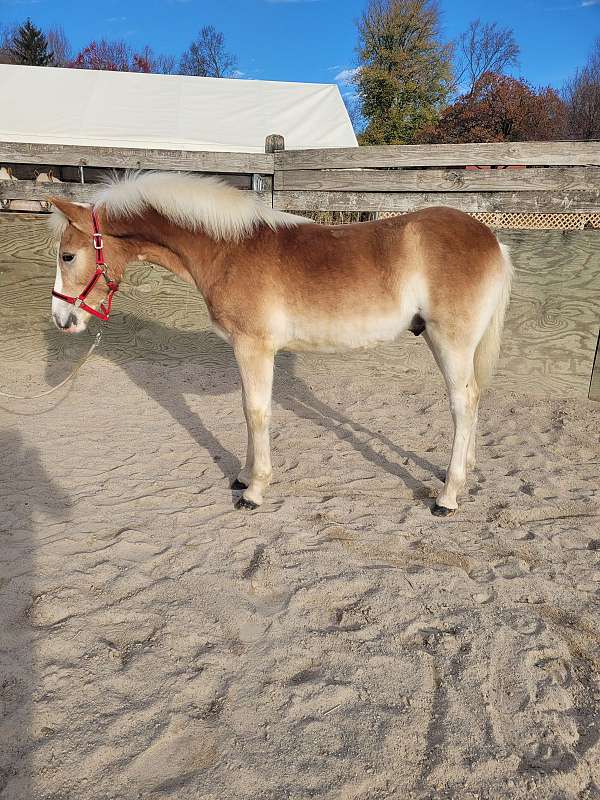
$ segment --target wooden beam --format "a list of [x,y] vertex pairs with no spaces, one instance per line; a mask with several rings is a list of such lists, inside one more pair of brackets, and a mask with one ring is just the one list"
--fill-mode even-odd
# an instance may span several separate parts
[[51,144],[0,142],[0,164],[25,163],[63,166],[88,166],[130,169],[180,170],[198,172],[251,173],[274,174],[273,158],[272,154],[214,152],[171,150],[151,150],[132,148],[117,148]]
[[45,201],[52,196],[61,197],[74,202],[80,202],[91,203],[95,199],[100,187],[96,184],[41,182],[21,180],[17,181],[0,181],[0,201],[15,200],[26,200]]
[[[101,187],[99,184],[59,183],[54,182],[16,181],[0,181],[0,201],[15,200],[46,200],[52,196],[62,197],[75,202],[83,202],[90,203],[94,201]],[[270,206],[272,201],[272,193],[268,181],[263,191],[254,193]]]
[[275,170],[298,169],[404,167],[488,165],[573,166],[600,166],[600,141],[569,142],[529,142],[469,144],[376,146],[352,148],[286,151],[275,154]]
[[417,192],[428,191],[443,192],[496,191],[534,191],[557,190],[563,191],[596,190],[600,202],[600,167],[552,167],[542,168],[495,170],[461,170],[415,169],[387,170],[368,169],[362,170],[284,170],[275,172],[274,190],[351,191],[406,191]]
[[569,192],[551,191],[535,192],[531,191],[515,192],[402,192],[353,192],[299,191],[274,191],[274,208],[289,211],[392,211],[405,212],[431,206],[444,205],[470,212],[501,212],[576,213],[600,210],[600,201],[597,190]]

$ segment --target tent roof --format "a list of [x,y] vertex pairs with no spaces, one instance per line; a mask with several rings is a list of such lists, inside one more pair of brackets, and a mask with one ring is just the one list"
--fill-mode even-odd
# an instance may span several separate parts
[[240,152],[264,152],[264,139],[271,133],[284,134],[287,149],[342,147],[357,146],[357,141],[337,85],[208,78],[6,65],[0,65],[0,140],[53,144]]

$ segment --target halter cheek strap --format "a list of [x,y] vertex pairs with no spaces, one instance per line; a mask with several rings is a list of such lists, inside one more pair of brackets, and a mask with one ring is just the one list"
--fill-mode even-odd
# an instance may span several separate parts
[[[113,297],[120,285],[110,279],[104,258],[103,241],[96,212],[92,208],[93,242],[95,251],[96,271],[80,295],[73,297],[62,294],[53,289],[52,296],[71,304],[104,321],[108,321],[111,310]],[[101,277],[103,277],[109,289],[106,304],[100,303],[100,309],[98,310],[87,304],[85,300]]]

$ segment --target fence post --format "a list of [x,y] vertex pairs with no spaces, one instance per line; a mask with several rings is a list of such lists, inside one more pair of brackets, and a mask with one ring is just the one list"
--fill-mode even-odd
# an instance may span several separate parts
[[267,136],[265,142],[265,153],[268,154],[277,152],[285,150],[285,141],[284,136],[277,134],[272,134]]
[[[275,134],[268,135],[265,140],[265,154],[274,154],[283,151],[285,148],[285,140],[283,135]],[[271,204],[272,208],[274,205],[275,177],[275,165],[272,178]]]

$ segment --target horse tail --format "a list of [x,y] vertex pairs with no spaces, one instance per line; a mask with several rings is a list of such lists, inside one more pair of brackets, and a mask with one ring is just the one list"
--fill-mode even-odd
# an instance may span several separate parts
[[474,368],[475,376],[478,386],[482,390],[488,386],[493,375],[498,359],[506,311],[508,307],[514,270],[508,247],[499,242],[503,269],[502,282],[496,304],[489,323],[476,349],[474,356]]

